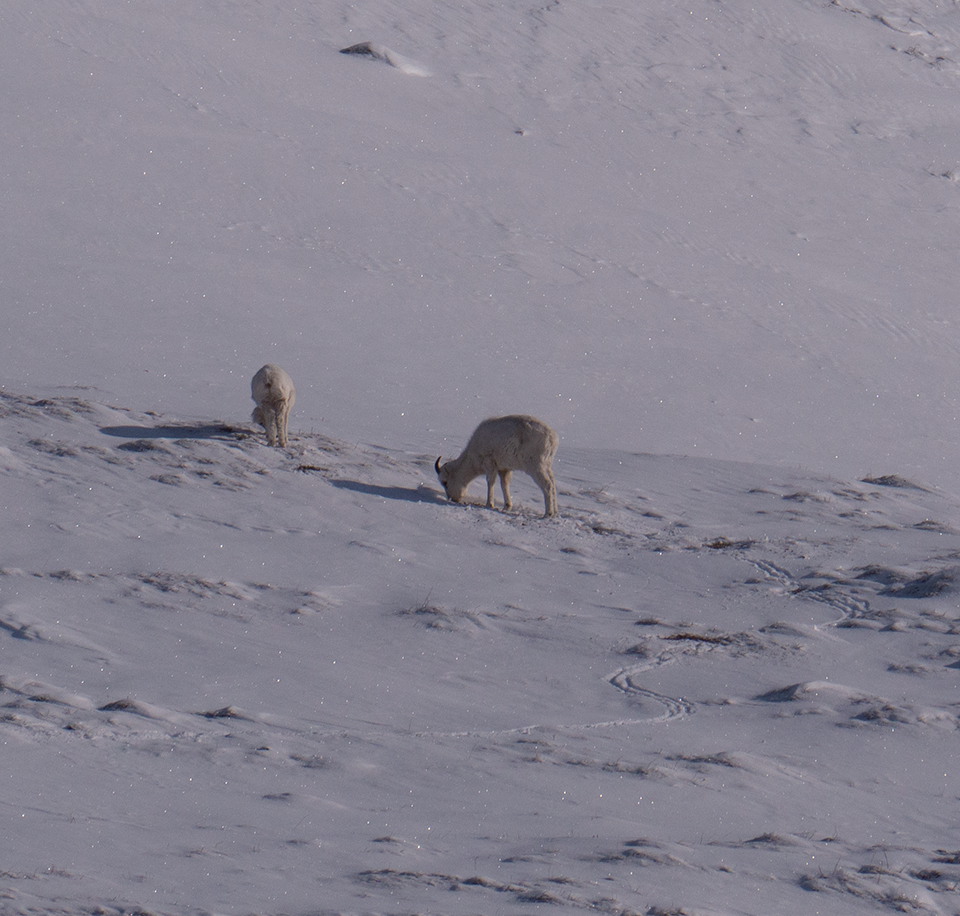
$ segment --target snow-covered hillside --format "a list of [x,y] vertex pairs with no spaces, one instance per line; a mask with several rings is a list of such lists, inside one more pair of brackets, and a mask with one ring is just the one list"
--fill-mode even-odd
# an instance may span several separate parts
[[558,462],[562,518],[542,521],[537,488],[516,481],[522,509],[511,515],[441,501],[428,456],[304,434],[285,453],[229,423],[197,425],[104,403],[85,393],[47,397],[3,395],[6,539],[0,610],[5,912],[279,912],[530,912],[553,907],[617,913],[868,912],[880,905],[952,913],[960,871],[954,767],[958,724],[960,534],[945,520],[957,507],[901,479],[841,483],[761,466],[594,450],[568,450]]
[[[245,415],[246,380],[267,359],[287,367],[299,386],[301,423],[384,442],[429,447],[492,413],[529,411],[555,424],[568,442],[743,460],[784,461],[843,476],[895,472],[958,488],[956,257],[960,208],[960,15],[954,2],[775,0],[753,7],[715,2],[460,4],[424,0],[370,4],[170,0],[161,4],[49,1],[4,9],[0,39],[7,77],[0,145],[3,168],[2,287],[8,317],[0,370],[7,385],[96,384],[138,405],[192,417]],[[370,40],[431,70],[429,79],[339,49]]]
[[[566,3],[310,2],[45,0],[0,11],[5,90],[0,106],[0,293],[5,319],[0,352],[0,913],[307,914],[759,914],[960,913],[960,828],[956,827],[960,654],[960,499],[956,293],[960,155],[960,6],[931,0],[771,0],[763,5]],[[455,455],[484,415],[531,412],[557,428],[559,518],[543,520],[540,489],[515,474],[513,513],[497,511],[444,501],[432,465]],[[250,376],[268,360],[285,367],[298,387],[289,448],[271,450],[250,422]]]

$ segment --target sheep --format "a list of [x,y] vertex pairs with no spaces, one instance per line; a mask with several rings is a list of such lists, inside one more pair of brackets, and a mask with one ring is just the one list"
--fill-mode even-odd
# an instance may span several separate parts
[[251,395],[257,406],[253,410],[251,418],[254,422],[263,426],[266,430],[268,445],[286,447],[288,443],[288,418],[295,401],[295,389],[290,377],[283,369],[271,364],[266,364],[256,373],[251,382]]
[[544,518],[557,515],[555,479],[552,470],[552,464],[558,445],[558,436],[549,426],[530,416],[513,415],[487,419],[478,425],[460,456],[443,464],[439,456],[434,468],[450,500],[459,504],[471,482],[483,473],[487,480],[487,508],[494,508],[493,492],[496,479],[499,473],[506,511],[512,507],[509,485],[512,470],[521,470],[530,475],[543,491],[545,504]]

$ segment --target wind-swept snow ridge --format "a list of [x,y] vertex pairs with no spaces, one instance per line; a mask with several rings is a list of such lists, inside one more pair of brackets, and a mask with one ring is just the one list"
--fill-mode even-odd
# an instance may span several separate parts
[[432,75],[428,68],[418,62],[405,57],[382,45],[371,41],[366,41],[341,49],[340,53],[351,55],[364,56],[383,61],[402,72],[412,75],[427,77]]

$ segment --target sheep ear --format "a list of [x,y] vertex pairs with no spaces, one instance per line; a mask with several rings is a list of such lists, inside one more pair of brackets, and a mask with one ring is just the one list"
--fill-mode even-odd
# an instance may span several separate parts
[[440,471],[441,457],[438,457],[436,462],[435,465],[435,470],[439,477]]

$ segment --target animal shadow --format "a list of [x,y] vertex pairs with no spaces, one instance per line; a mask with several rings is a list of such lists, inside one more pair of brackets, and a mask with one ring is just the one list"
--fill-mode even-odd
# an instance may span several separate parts
[[405,501],[417,503],[443,504],[447,501],[435,491],[422,485],[415,488],[403,487],[380,486],[349,480],[330,480],[331,485],[339,488],[386,499]]
[[207,439],[232,440],[237,438],[238,434],[246,431],[229,425],[213,423],[215,424],[176,424],[151,427],[127,426],[101,427],[100,432],[109,436],[127,439]]

